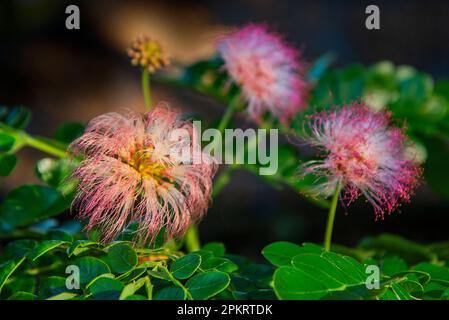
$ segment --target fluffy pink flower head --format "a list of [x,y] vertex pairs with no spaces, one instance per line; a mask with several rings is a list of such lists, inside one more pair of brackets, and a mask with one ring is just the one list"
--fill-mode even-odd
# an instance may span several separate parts
[[240,85],[243,93],[248,103],[248,110],[252,119],[259,122],[263,113],[268,110],[282,122],[287,122],[299,111],[305,109],[306,87],[306,82],[302,79],[301,74],[303,67],[299,62],[300,54],[298,50],[284,42],[281,36],[276,33],[269,32],[267,26],[251,24],[224,37],[218,41],[217,49],[225,63],[225,68],[233,80]]
[[310,117],[309,126],[311,134],[308,138],[309,143],[325,153],[324,160],[306,162],[302,168],[305,174],[312,173],[319,177],[325,178],[325,182],[321,183],[315,188],[315,192],[328,196],[333,193],[339,183],[344,188],[343,199],[349,204],[362,193],[373,206],[377,218],[383,218],[385,212],[390,213],[403,201],[409,201],[410,197],[418,183],[421,172],[421,168],[411,159],[406,157],[405,148],[408,142],[406,137],[401,129],[389,126],[390,114],[383,112],[376,112],[361,104],[355,103],[336,110],[319,113]]
[[[72,143],[70,150],[75,154],[82,154],[84,159],[72,174],[79,180],[78,192],[73,204],[79,209],[79,218],[89,218],[87,229],[98,228],[103,242],[109,242],[125,230],[128,223],[132,221],[140,222],[135,239],[140,242],[148,240],[152,241],[164,226],[169,237],[184,235],[190,223],[198,222],[206,212],[211,192],[213,176],[217,167],[207,154],[200,152],[201,161],[189,162],[173,156],[182,148],[194,146],[192,137],[195,129],[191,122],[179,120],[179,114],[165,106],[160,105],[145,114],[130,112],[125,114],[109,113],[94,118],[88,125],[83,135]],[[182,138],[173,139],[173,132],[178,129],[184,129],[189,133]]]

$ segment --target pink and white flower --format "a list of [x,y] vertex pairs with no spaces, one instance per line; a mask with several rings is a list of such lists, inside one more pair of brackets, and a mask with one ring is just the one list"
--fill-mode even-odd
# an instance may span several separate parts
[[383,218],[385,212],[390,213],[403,201],[408,201],[417,185],[422,170],[414,161],[406,156],[406,148],[408,141],[402,129],[389,126],[390,120],[390,114],[385,112],[376,112],[359,103],[354,103],[340,109],[322,112],[311,116],[308,125],[311,132],[307,139],[308,143],[324,153],[324,159],[306,162],[302,167],[303,174],[312,173],[323,180],[313,190],[318,194],[327,196],[331,195],[340,183],[344,191],[343,198],[348,204],[363,194],[374,207],[376,218]]
[[304,66],[300,63],[300,52],[285,42],[279,34],[269,31],[267,26],[251,24],[227,35],[218,41],[217,49],[225,63],[225,68],[231,77],[241,88],[244,96],[248,103],[248,111],[252,120],[259,121],[264,112],[268,110],[282,122],[288,122],[297,112],[306,109],[307,85],[301,74]]
[[[83,135],[72,143],[69,149],[74,155],[81,154],[84,158],[72,175],[79,180],[79,185],[74,203],[79,212],[79,217],[89,219],[87,229],[97,228],[100,232],[103,243],[111,241],[124,231],[130,221],[139,221],[139,229],[136,234],[136,238],[139,242],[148,240],[153,241],[159,232],[164,226],[169,237],[182,236],[191,223],[197,223],[204,215],[208,207],[216,166],[207,154],[202,153],[202,162],[188,163],[171,155],[173,149],[182,148],[186,145],[193,146],[192,136],[195,129],[192,123],[179,119],[179,114],[166,106],[160,105],[144,114],[129,111],[125,114],[109,113],[99,116],[90,121]],[[190,133],[190,137],[174,141],[171,136],[176,129],[185,129]]]

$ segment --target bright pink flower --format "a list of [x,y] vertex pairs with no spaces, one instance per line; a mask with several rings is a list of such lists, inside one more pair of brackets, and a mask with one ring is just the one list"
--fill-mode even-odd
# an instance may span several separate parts
[[[104,242],[109,242],[121,233],[132,220],[140,223],[136,238],[139,242],[153,239],[164,226],[169,237],[184,235],[190,223],[197,223],[205,214],[211,194],[212,180],[216,167],[210,157],[200,151],[201,161],[189,162],[172,155],[186,146],[192,147],[194,142],[192,136],[195,130],[192,123],[178,119],[180,114],[160,105],[145,114],[130,112],[126,114],[108,113],[94,118],[89,124],[83,135],[72,143],[70,150],[75,154],[82,154],[84,159],[74,172],[74,177],[79,180],[78,192],[74,202],[79,211],[79,218],[89,218],[87,229],[98,228]],[[186,129],[187,135],[183,138],[173,139],[176,129]]]
[[312,173],[327,181],[322,181],[314,190],[318,193],[328,196],[332,194],[340,182],[345,191],[343,198],[349,204],[361,194],[372,204],[377,218],[383,218],[385,212],[390,213],[399,205],[402,200],[408,201],[418,183],[421,172],[421,168],[411,159],[406,158],[405,149],[408,142],[403,130],[389,126],[390,114],[383,112],[376,112],[359,103],[355,103],[337,110],[322,112],[312,116],[309,123],[311,134],[308,139],[309,144],[324,152],[325,156],[324,160],[311,161],[304,164],[302,168],[305,174]]
[[267,26],[250,24],[220,39],[218,43],[218,51],[224,60],[225,68],[235,82],[240,85],[244,95],[248,102],[248,110],[250,115],[255,121],[259,121],[264,112],[268,110],[283,122],[289,121],[297,112],[306,108],[305,102],[307,87],[306,83],[301,76],[302,66],[299,61],[300,57],[299,51],[284,42],[281,36],[277,33],[269,32]]

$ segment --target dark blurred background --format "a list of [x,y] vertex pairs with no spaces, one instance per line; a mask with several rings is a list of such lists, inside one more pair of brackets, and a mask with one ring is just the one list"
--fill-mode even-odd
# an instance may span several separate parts
[[[143,110],[138,70],[130,66],[125,49],[134,37],[145,33],[160,40],[177,62],[186,63],[211,56],[215,37],[229,28],[250,22],[268,22],[304,52],[305,58],[310,61],[331,50],[337,54],[337,67],[358,62],[368,65],[381,60],[390,60],[397,64],[409,64],[437,79],[449,79],[449,1],[288,1],[284,0],[168,1],[124,1],[102,0],[78,1],[48,0],[1,0],[0,8],[0,104],[13,105],[24,104],[34,112],[29,130],[35,134],[52,136],[60,122],[75,121],[86,122],[96,115],[124,107]],[[321,242],[327,213],[311,205],[289,189],[275,190],[258,177],[245,172],[236,172],[229,184],[215,200],[200,229],[202,241],[224,241],[230,251],[255,257],[267,243],[278,240]],[[350,207],[347,214],[339,211],[334,232],[336,242],[353,246],[365,236],[386,232],[393,232],[412,239],[426,242],[448,240],[449,203],[435,195],[423,183],[411,205],[402,206],[400,213],[395,213],[382,221],[375,222],[371,207],[362,202]],[[222,107],[192,93],[154,84],[153,89],[154,100],[164,100],[181,109],[203,113],[210,118],[219,117]],[[37,182],[33,174],[33,164],[42,154],[33,150],[25,149],[20,152],[20,160],[14,174],[0,182],[1,197],[13,187],[26,182]],[[381,15],[381,30],[370,31],[365,28],[365,8],[370,4],[379,5]],[[81,30],[67,30],[65,26],[65,7],[70,4],[79,5],[81,13]]]

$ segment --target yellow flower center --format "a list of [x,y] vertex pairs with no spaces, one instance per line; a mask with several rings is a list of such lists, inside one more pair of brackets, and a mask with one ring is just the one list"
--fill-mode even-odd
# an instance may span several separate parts
[[133,65],[138,65],[144,68],[147,68],[149,72],[154,72],[159,69],[169,64],[169,60],[163,49],[160,44],[156,41],[152,40],[147,37],[143,37],[135,40],[132,44],[130,49],[128,49],[128,55],[131,57]]
[[130,166],[135,170],[141,175],[142,179],[146,179],[150,178],[156,181],[160,184],[167,182],[172,182],[172,178],[169,173],[165,164],[160,161],[155,161],[152,156],[151,149],[147,149],[143,151],[139,151],[135,152],[127,162],[129,166]]

